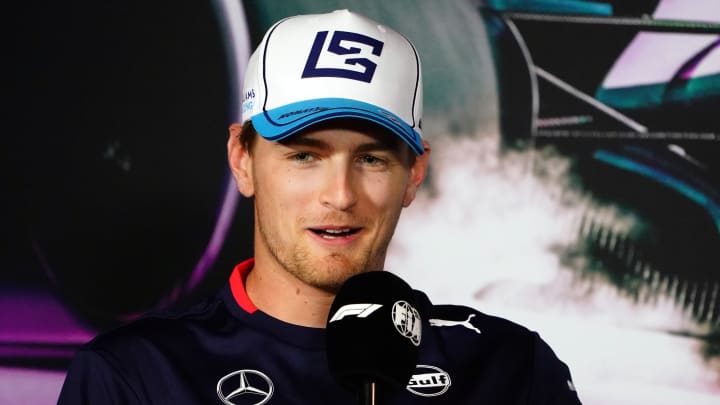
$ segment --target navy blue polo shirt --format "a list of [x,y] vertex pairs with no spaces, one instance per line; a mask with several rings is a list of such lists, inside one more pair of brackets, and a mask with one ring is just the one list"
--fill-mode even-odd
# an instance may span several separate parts
[[[60,395],[59,405],[103,404],[243,405],[274,404],[358,404],[357,394],[346,390],[337,384],[329,373],[326,358],[324,329],[296,326],[276,319],[255,308],[244,290],[244,278],[254,264],[251,258],[235,267],[227,285],[214,296],[186,310],[151,315],[99,336],[81,348],[73,359]],[[569,371],[537,333],[504,319],[487,315],[465,306],[432,304],[424,293],[416,291],[419,312],[424,315],[419,357],[414,374],[405,387],[378,387],[378,403],[403,405],[430,404],[580,404]]]

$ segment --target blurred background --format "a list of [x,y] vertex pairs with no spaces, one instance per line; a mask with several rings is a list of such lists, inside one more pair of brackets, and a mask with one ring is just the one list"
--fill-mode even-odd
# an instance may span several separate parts
[[401,31],[417,46],[423,63],[425,102],[424,132],[433,147],[430,178],[418,199],[404,212],[386,266],[437,302],[466,304],[538,330],[570,368],[584,404],[716,404],[720,398],[720,82],[720,3],[715,0],[677,0],[599,1],[567,0],[333,1],[327,0],[83,1],[36,2],[10,7],[9,119],[0,146],[0,404],[55,404],[69,362],[77,347],[103,331],[137,318],[142,312],[192,302],[222,286],[235,263],[252,256],[252,204],[238,195],[231,183],[224,152],[228,125],[239,118],[240,85],[249,53],[270,25],[284,16],[349,8]]

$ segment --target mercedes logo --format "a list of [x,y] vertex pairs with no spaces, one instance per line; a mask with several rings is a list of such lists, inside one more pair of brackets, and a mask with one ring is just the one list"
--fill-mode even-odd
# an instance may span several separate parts
[[[259,405],[267,403],[271,397],[274,389],[273,384],[269,377],[260,371],[245,369],[233,372],[225,376],[218,381],[217,388],[217,393],[220,400],[227,405]],[[232,402],[233,398],[238,402]]]

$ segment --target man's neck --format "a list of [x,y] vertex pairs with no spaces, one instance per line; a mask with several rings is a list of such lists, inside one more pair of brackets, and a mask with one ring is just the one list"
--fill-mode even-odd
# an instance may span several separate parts
[[278,269],[273,266],[269,266],[257,257],[254,267],[249,273],[245,281],[246,292],[251,301],[258,309],[271,316],[285,322],[301,326],[321,328],[325,327],[330,307],[335,295],[303,283],[294,276],[283,269]]

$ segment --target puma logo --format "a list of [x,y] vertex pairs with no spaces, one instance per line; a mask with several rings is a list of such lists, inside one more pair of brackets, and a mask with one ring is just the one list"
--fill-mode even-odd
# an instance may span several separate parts
[[429,321],[431,326],[435,326],[439,327],[446,326],[463,326],[468,329],[473,330],[479,334],[482,332],[469,322],[476,315],[471,313],[465,321],[456,321],[440,319],[430,319]]

